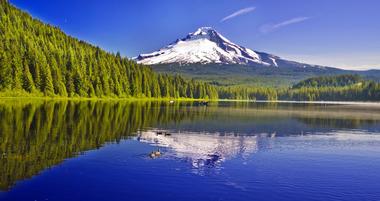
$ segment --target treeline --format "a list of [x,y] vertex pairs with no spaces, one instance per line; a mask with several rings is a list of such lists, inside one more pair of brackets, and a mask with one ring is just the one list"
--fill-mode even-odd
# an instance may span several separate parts
[[363,82],[359,84],[350,85],[341,87],[304,87],[296,89],[279,90],[278,93],[279,100],[309,101],[380,101],[380,84],[372,81],[366,81],[368,82]]
[[205,98],[216,99],[219,95],[214,87],[205,83],[185,80],[179,76],[171,76],[155,73],[148,67],[137,64],[133,61],[121,57],[119,53],[115,54],[108,53],[85,42],[66,35],[58,28],[45,24],[38,20],[34,19],[28,14],[23,12],[11,5],[5,0],[0,0],[0,92],[17,91],[47,96],[82,97],[150,97],[160,98],[164,97],[181,98]]
[[308,87],[306,88],[313,87],[342,87],[360,83],[364,81],[359,75],[339,75],[335,76],[323,76],[310,78],[302,81],[293,86],[293,88],[303,88]]
[[296,84],[293,87],[276,89],[277,88],[253,87],[224,87],[218,88],[219,96],[222,99],[258,100],[280,100],[303,101],[380,101],[380,84],[372,81],[366,81],[356,75],[344,75],[342,76],[321,77],[315,78],[311,78]]
[[218,87],[218,93],[220,98],[223,99],[244,100],[277,100],[278,98],[278,94],[276,89],[275,88],[265,87],[255,87],[235,86],[231,86],[227,87]]

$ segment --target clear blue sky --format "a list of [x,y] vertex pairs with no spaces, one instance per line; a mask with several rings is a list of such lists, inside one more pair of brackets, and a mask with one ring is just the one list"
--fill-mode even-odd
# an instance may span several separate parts
[[125,56],[131,57],[143,53],[147,53],[158,49],[196,29],[201,26],[211,26],[235,43],[242,45],[255,50],[263,51],[294,60],[317,64],[353,69],[380,68],[380,0],[374,0],[133,0],[35,0],[31,1],[21,0],[10,0],[13,4],[45,22],[58,26],[64,31],[69,34],[113,52],[119,51]]

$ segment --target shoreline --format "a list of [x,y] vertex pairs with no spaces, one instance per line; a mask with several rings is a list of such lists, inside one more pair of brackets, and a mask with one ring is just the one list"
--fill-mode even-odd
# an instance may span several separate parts
[[372,102],[354,101],[291,101],[283,100],[279,100],[277,101],[256,101],[254,102],[263,103],[283,103],[302,104],[319,104],[324,105],[322,104],[331,105],[373,105],[380,106],[380,102]]
[[376,106],[380,106],[380,102],[374,102],[352,101],[302,101],[280,100],[246,100],[224,99],[202,99],[180,98],[138,98],[134,97],[128,98],[106,97],[99,98],[71,97],[46,97],[30,96],[32,97],[24,96],[19,97],[15,96],[11,97],[5,96],[0,98],[0,100],[46,100],[69,101],[178,101],[183,102],[181,101],[188,102],[186,101],[193,102],[199,101],[220,102],[236,102],[259,103],[279,103],[302,104],[308,104],[331,105],[359,105]]
[[0,100],[16,100],[14,99],[21,100],[50,100],[71,101],[207,101],[212,101],[209,99],[200,99],[180,98],[138,98],[134,97],[128,98],[106,97],[98,98],[99,97],[94,98],[76,97],[27,97],[29,96],[18,97],[14,96],[16,97],[0,97]]
[[219,99],[218,102],[243,102],[262,103],[283,103],[302,104],[319,104],[324,105],[322,104],[331,105],[373,105],[380,106],[380,102],[373,102],[353,101],[301,101],[281,100],[235,100],[223,99]]

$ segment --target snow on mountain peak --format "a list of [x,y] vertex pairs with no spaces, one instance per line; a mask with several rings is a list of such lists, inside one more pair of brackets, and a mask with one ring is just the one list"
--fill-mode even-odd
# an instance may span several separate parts
[[190,33],[190,35],[206,35],[210,32],[216,32],[213,28],[209,27],[201,27],[197,29],[198,30],[193,33]]
[[203,64],[215,63],[222,64],[242,64],[244,65],[259,64],[267,66],[277,66],[276,59],[279,58],[268,54],[261,54],[247,48],[234,44],[211,27],[201,27],[194,32],[188,34],[185,38],[176,40],[176,41],[168,46],[150,54],[142,54],[135,58],[138,63],[149,65],[177,63],[181,65],[186,64],[196,64],[194,63]]

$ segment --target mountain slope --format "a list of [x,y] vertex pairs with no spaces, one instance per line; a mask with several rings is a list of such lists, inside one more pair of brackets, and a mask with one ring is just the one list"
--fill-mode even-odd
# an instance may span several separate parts
[[136,60],[140,63],[149,65],[173,63],[186,64],[200,63],[201,64],[215,63],[226,64],[250,64],[257,63],[269,66],[270,65],[276,65],[275,58],[270,57],[265,63],[262,59],[260,55],[253,51],[235,44],[231,42],[213,29],[209,27],[203,27],[192,33],[191,33],[184,38],[175,42],[160,50],[152,53],[139,55]]
[[370,71],[351,71],[335,68],[290,61],[274,55],[249,49],[235,44],[210,27],[202,27],[192,33],[188,34],[185,38],[176,40],[175,42],[155,52],[148,54],[142,54],[134,59],[139,63],[149,65],[157,72],[172,74],[180,74],[188,78],[210,82],[219,85],[244,85],[277,86],[290,86],[300,81],[310,77],[331,75],[348,74],[357,74],[362,75],[366,78],[376,80],[380,80],[380,71],[376,70]]

